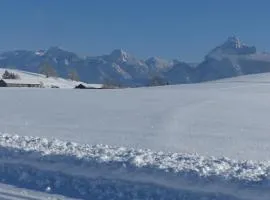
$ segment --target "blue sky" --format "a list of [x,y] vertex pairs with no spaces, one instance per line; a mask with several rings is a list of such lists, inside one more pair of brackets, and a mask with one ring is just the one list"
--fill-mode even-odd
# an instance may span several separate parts
[[81,55],[95,55],[106,54],[117,48],[121,48],[141,58],[152,56],[158,56],[168,59],[176,58],[191,62],[200,61],[207,52],[217,45],[221,43],[230,35],[236,35],[246,43],[254,45],[261,51],[270,51],[270,0],[228,0],[224,1],[214,0],[111,0],[0,0],[0,7],[0,51],[18,49],[43,49],[52,46],[59,46],[65,49],[76,52]]

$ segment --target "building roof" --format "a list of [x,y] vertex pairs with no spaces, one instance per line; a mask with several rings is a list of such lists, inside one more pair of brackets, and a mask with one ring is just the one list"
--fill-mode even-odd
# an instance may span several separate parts
[[75,88],[79,88],[94,89],[99,89],[103,88],[103,84],[91,84],[80,82],[79,83],[79,84],[75,86]]
[[32,79],[34,80],[30,79],[23,79],[25,80],[19,79],[0,79],[3,81],[8,84],[22,84],[26,85],[26,84],[30,85],[28,84],[33,85],[40,85],[41,83],[42,82],[37,82],[39,81]]

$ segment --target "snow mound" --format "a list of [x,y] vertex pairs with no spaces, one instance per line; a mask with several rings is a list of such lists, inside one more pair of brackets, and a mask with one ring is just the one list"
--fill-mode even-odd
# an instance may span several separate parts
[[17,81],[21,81],[24,83],[40,83],[46,88],[58,87],[59,88],[75,88],[73,87],[80,85],[78,84],[82,84],[88,87],[93,88],[101,88],[102,86],[102,84],[88,84],[83,82],[70,80],[62,78],[56,77],[47,77],[41,74],[34,73],[18,70],[12,69],[0,68],[0,77],[2,77],[2,76],[6,70],[7,70],[14,73],[19,75],[20,79]]
[[66,142],[55,139],[50,140],[44,138],[4,134],[0,134],[0,175],[2,182],[44,191],[49,188],[51,193],[63,194],[72,197],[88,199],[184,199],[192,200],[201,198],[205,199],[230,200],[243,199],[248,200],[255,199],[262,200],[269,199],[270,193],[269,175],[270,171],[270,162],[237,161],[226,158],[205,157],[195,154],[172,153],[156,152],[145,149],[137,149],[104,145],[82,145],[71,142]]

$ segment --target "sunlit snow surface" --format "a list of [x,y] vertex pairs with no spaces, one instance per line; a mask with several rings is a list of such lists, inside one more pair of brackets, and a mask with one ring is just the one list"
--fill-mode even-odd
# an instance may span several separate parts
[[0,132],[21,135],[15,136],[2,134],[0,138],[1,152],[0,176],[3,182],[35,190],[45,191],[49,187],[51,192],[75,198],[92,199],[205,199],[225,200],[242,199],[269,199],[270,193],[269,171],[270,149],[269,123],[270,115],[270,74],[264,74],[235,78],[202,84],[147,88],[107,90],[15,89],[1,88]]

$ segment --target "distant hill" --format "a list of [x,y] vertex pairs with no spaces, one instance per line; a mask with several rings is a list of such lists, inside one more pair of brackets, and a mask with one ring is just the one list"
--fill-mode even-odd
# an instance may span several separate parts
[[78,81],[74,81],[62,78],[50,77],[47,78],[47,77],[41,74],[33,73],[25,71],[10,69],[8,69],[0,68],[0,78],[1,80],[2,76],[6,70],[15,74],[18,75],[18,80],[16,80],[17,82],[30,83],[40,83],[43,87],[47,88],[51,88],[55,87],[60,88],[75,88],[73,87],[80,85],[78,84],[82,84],[88,87],[96,88],[100,88],[103,86],[100,84],[89,84]]

